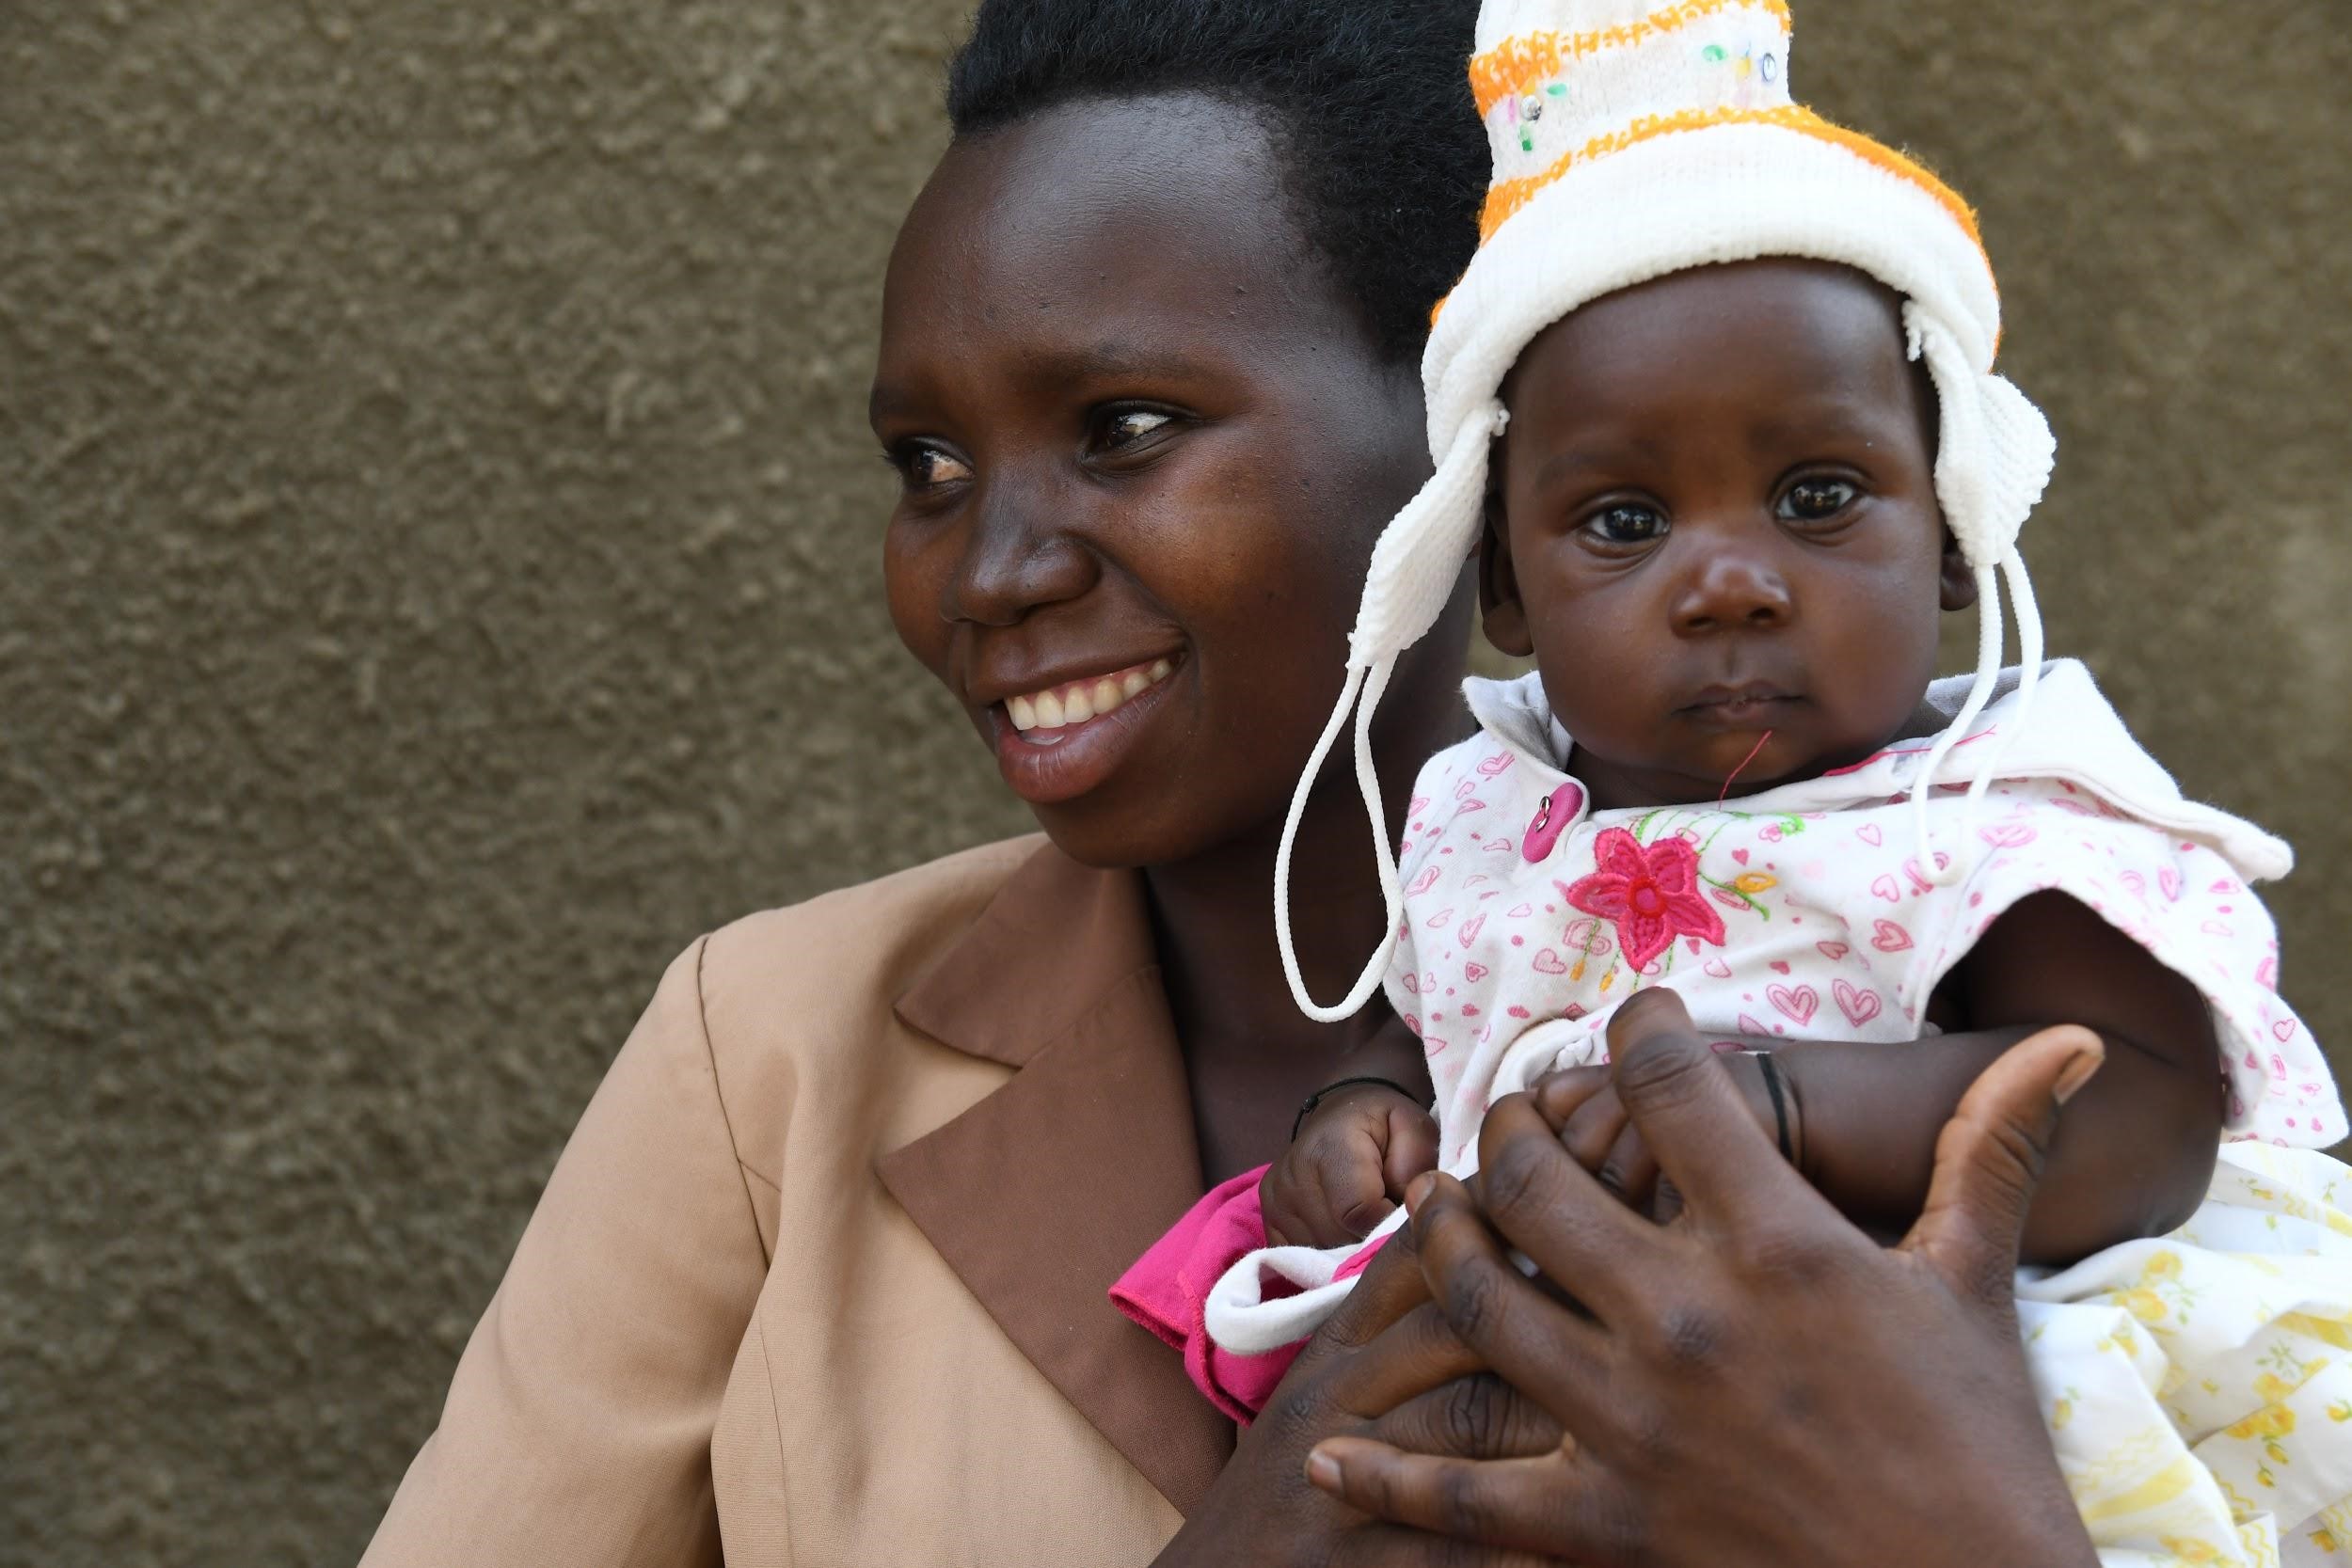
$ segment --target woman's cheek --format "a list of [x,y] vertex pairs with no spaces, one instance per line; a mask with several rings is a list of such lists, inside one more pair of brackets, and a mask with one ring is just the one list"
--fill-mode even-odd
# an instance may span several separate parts
[[950,636],[949,624],[940,610],[945,586],[940,573],[930,568],[935,554],[904,538],[898,526],[894,525],[885,542],[883,570],[886,601],[893,625],[903,645],[930,673],[945,679]]

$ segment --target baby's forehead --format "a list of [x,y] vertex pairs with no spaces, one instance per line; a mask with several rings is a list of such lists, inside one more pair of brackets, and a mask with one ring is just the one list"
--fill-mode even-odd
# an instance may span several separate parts
[[1649,403],[1721,405],[1743,393],[1751,400],[1784,400],[1806,388],[1913,406],[1926,380],[1911,356],[1901,296],[1879,280],[1852,267],[1801,259],[1772,258],[1680,270],[1597,298],[1550,325],[1526,345],[1504,383],[1503,397],[1515,414],[1528,398],[1594,412]]
[[1702,348],[1712,336],[1718,342],[1762,320],[1798,324],[1826,350],[1910,358],[1899,293],[1866,272],[1842,264],[1794,258],[1764,258],[1676,271],[1597,297],[1549,325],[1521,353],[1522,363],[1549,344],[1565,339],[1589,351],[1626,346]]

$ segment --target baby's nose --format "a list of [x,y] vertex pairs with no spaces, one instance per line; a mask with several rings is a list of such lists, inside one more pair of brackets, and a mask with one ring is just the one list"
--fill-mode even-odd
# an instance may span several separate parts
[[1717,547],[1696,560],[1679,591],[1674,609],[1676,630],[1684,635],[1700,635],[1733,628],[1771,629],[1793,620],[1794,601],[1786,577],[1765,551]]

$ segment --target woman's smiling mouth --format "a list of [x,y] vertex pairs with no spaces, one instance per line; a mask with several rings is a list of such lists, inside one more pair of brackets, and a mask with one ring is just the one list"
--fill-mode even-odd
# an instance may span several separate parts
[[1130,752],[1132,738],[1161,702],[1171,675],[1181,667],[1181,656],[1169,655],[1141,663],[1015,695],[991,705],[1000,772],[1014,792],[1035,806],[1069,801],[1102,785]]
[[1060,738],[1057,732],[1104,717],[1167,678],[1173,669],[1172,658],[1164,657],[1105,675],[1082,679],[1032,693],[1012,696],[1003,705],[1014,728],[1036,744],[1053,744]]

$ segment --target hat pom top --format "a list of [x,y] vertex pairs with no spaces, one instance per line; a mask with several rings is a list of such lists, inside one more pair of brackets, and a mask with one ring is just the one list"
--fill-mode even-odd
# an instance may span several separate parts
[[1474,95],[1490,135],[1496,184],[1540,179],[1561,162],[1584,156],[1645,121],[1716,111],[1784,108],[1792,103],[1788,78],[1792,23],[1786,0],[1686,0],[1663,6],[1610,0],[1503,7],[1507,30],[1482,43],[1470,70]]

